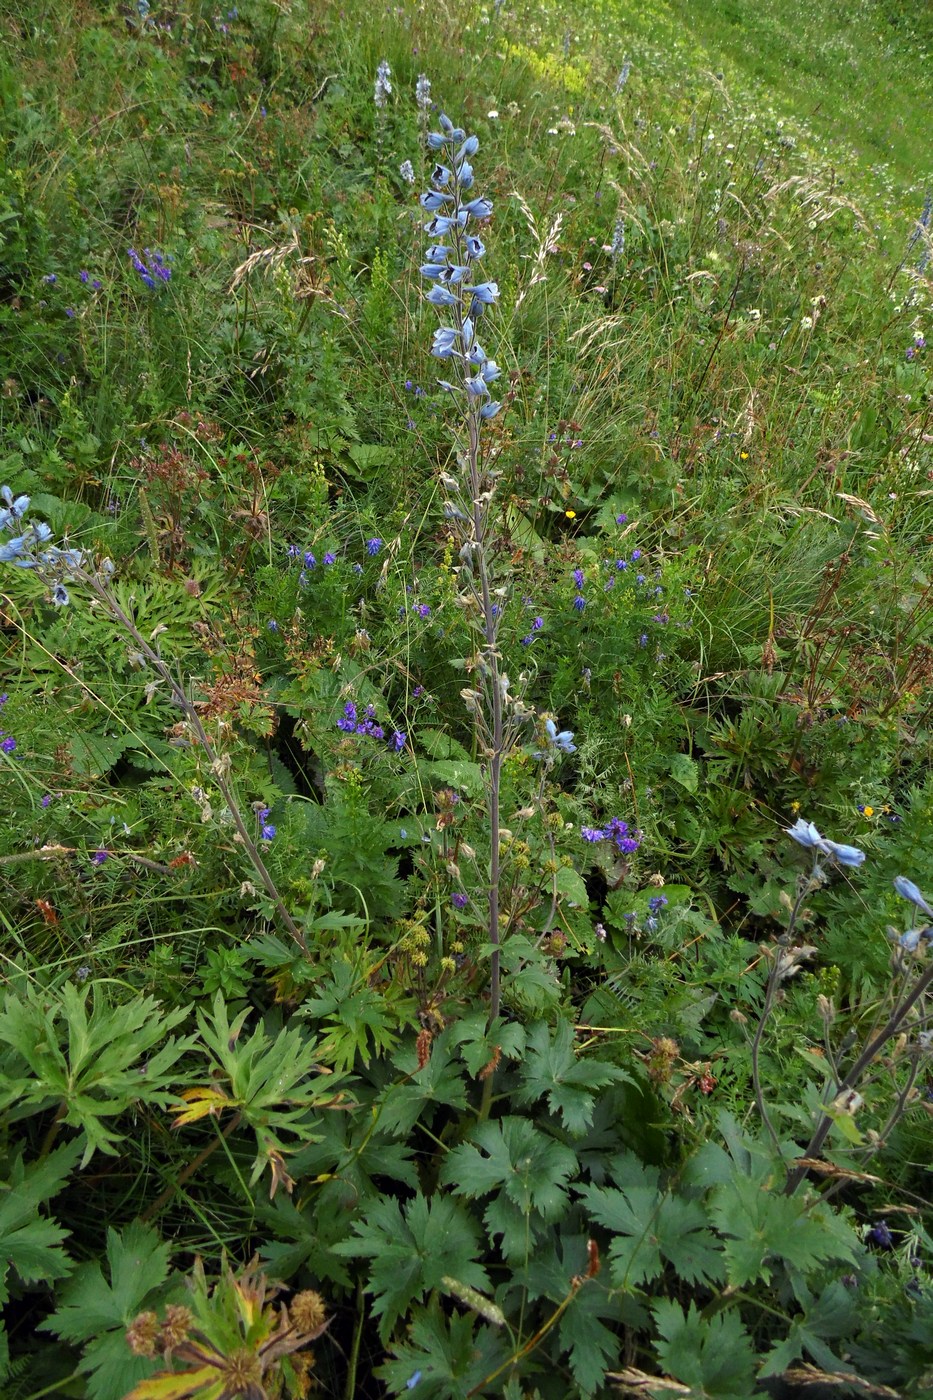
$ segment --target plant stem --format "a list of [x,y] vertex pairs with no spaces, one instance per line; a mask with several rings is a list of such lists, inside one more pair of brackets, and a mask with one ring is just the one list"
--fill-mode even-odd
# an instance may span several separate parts
[[[920,977],[911,993],[894,1008],[887,1022],[856,1059],[842,1082],[837,1085],[834,1098],[855,1087],[868,1067],[886,1043],[899,1033],[901,1027],[911,1011],[933,982],[933,963]],[[823,1114],[803,1154],[808,1159],[818,1156],[834,1122],[830,1116]],[[805,1166],[797,1166],[788,1171],[784,1192],[785,1196],[793,1194],[808,1172]]]
[[111,616],[132,639],[143,656],[169,688],[173,699],[183,712],[189,727],[208,761],[212,776],[231,814],[242,844],[284,927],[305,954],[309,951],[304,935],[289,913],[267,868],[255,841],[244,820],[231,785],[226,778],[226,762],[216,754],[202,723],[196,707],[159,655],[142,636],[131,619],[123,610],[110,591],[97,577],[82,570],[80,576],[107,609]]

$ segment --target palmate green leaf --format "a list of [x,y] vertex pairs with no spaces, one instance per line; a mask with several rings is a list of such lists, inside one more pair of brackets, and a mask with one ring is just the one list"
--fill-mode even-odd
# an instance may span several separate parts
[[55,1222],[40,1215],[38,1209],[61,1190],[80,1156],[80,1142],[73,1142],[58,1148],[42,1161],[25,1165],[20,1155],[14,1159],[8,1176],[0,1182],[0,1305],[9,1301],[6,1277],[12,1269],[24,1283],[50,1281],[67,1276],[74,1266],[60,1246],[69,1233]]
[[382,1129],[397,1136],[407,1136],[420,1117],[433,1106],[442,1105],[462,1110],[466,1108],[466,1086],[461,1069],[446,1038],[442,1035],[433,1046],[426,1064],[419,1070],[417,1066],[417,1052],[413,1049],[406,1049],[395,1057],[394,1064],[407,1077],[404,1082],[387,1087],[379,1110],[379,1124]]
[[581,1136],[592,1123],[595,1093],[611,1084],[629,1080],[629,1076],[619,1067],[603,1061],[578,1058],[574,1048],[574,1032],[571,1022],[562,1019],[551,1029],[544,1020],[537,1023],[528,1031],[525,1057],[522,1067],[522,1084],[515,1096],[517,1103],[530,1104],[545,1096],[550,1113],[560,1114],[565,1128],[575,1136]]
[[488,1387],[474,1389],[503,1363],[507,1354],[505,1341],[495,1329],[482,1327],[477,1330],[475,1317],[456,1313],[447,1318],[436,1299],[428,1307],[419,1311],[411,1325],[408,1340],[392,1347],[394,1359],[386,1362],[374,1373],[387,1384],[391,1395],[415,1394],[423,1400],[464,1400],[471,1395],[501,1395],[501,1376]]
[[322,1053],[338,1072],[350,1070],[358,1056],[367,1066],[374,1054],[390,1053],[398,1043],[397,1023],[382,992],[371,985],[367,968],[361,969],[346,959],[336,959],[331,963],[327,978],[317,986],[315,995],[307,1000],[301,1008],[301,1015],[321,1020],[331,1028],[322,1046]]
[[485,1269],[477,1260],[481,1250],[478,1228],[463,1208],[449,1197],[439,1196],[429,1200],[419,1193],[402,1208],[395,1199],[387,1198],[370,1203],[363,1220],[353,1222],[357,1238],[333,1245],[335,1252],[346,1257],[371,1259],[366,1290],[374,1296],[373,1312],[379,1319],[379,1334],[385,1344],[394,1326],[413,1301],[419,1301],[432,1289],[440,1288],[446,1275],[470,1287],[488,1292],[489,1282]]
[[858,1241],[849,1226],[827,1206],[809,1203],[797,1197],[786,1197],[756,1181],[734,1172],[729,1181],[714,1191],[709,1206],[711,1219],[725,1239],[724,1248],[729,1284],[740,1288],[753,1281],[770,1281],[772,1274],[771,1261],[780,1260],[804,1273],[825,1260],[853,1261]]
[[660,1299],[652,1309],[659,1336],[654,1345],[660,1363],[669,1374],[689,1387],[695,1400],[750,1400],[755,1368],[754,1349],[736,1310],[718,1312],[708,1319],[702,1318],[692,1301],[686,1313],[671,1299]]
[[[191,1038],[177,1040],[168,1033],[188,1014],[183,1008],[164,1013],[155,998],[140,996],[112,1007],[98,986],[88,1011],[89,990],[69,983],[56,993],[30,987],[25,993],[7,995],[0,1017],[0,1044],[8,1045],[29,1072],[24,1076],[14,1065],[20,1110],[27,1104],[38,1110],[58,1102],[65,1122],[85,1132],[87,1140],[82,1167],[98,1149],[113,1156],[123,1136],[102,1121],[119,1115],[140,1101],[165,1108],[172,1098],[170,1070],[195,1041]],[[0,1092],[0,1107],[7,1103],[7,1091]]]
[[481,1010],[458,1018],[444,1034],[445,1039],[458,1046],[464,1062],[470,1074],[477,1077],[485,1067],[491,1064],[497,1055],[508,1060],[515,1060],[521,1056],[525,1045],[525,1031],[521,1023],[500,1018],[490,1025],[486,1013]]
[[137,1221],[121,1232],[107,1230],[107,1275],[97,1262],[81,1265],[60,1293],[59,1307],[53,1315],[38,1325],[40,1330],[52,1332],[64,1341],[85,1346],[78,1369],[88,1377],[87,1392],[91,1400],[121,1400],[136,1383],[154,1372],[157,1362],[133,1355],[126,1343],[125,1328],[144,1307],[154,1308],[181,1290],[179,1281],[168,1280],[169,1246],[161,1242],[155,1229]]
[[579,1164],[572,1150],[542,1132],[526,1119],[507,1115],[499,1121],[483,1121],[471,1132],[472,1141],[451,1149],[444,1162],[439,1179],[458,1193],[474,1199],[499,1189],[524,1217],[537,1213],[546,1221],[558,1220],[569,1205],[566,1183],[578,1174]]

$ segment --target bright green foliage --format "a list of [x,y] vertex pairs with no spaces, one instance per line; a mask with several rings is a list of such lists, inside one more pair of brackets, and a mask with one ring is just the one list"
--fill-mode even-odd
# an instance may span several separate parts
[[386,1341],[391,1335],[396,1323],[413,1301],[422,1299],[427,1292],[441,1287],[443,1278],[447,1275],[472,1288],[487,1290],[490,1284],[485,1268],[478,1261],[481,1240],[476,1226],[460,1204],[443,1196],[428,1200],[420,1192],[403,1208],[393,1199],[372,1201],[363,1218],[353,1224],[356,1238],[335,1246],[335,1252],[349,1258],[363,1258],[371,1261],[367,1269],[367,1291],[374,1296],[373,1312],[379,1319],[379,1335]]
[[396,1024],[384,996],[370,984],[371,969],[343,958],[333,960],[328,976],[306,1002],[302,1012],[329,1027],[329,1033],[321,1048],[321,1055],[339,1071],[349,1069],[358,1057],[367,1065],[374,1052],[390,1052],[397,1043]]
[[[42,1161],[24,1164],[21,1154],[14,1158],[0,1185],[0,1306],[9,1302],[11,1272],[24,1284],[49,1282],[69,1275],[75,1265],[61,1246],[70,1233],[54,1220],[40,1214],[40,1208],[61,1191],[80,1154],[80,1144],[76,1142],[58,1148]],[[9,1356],[5,1328],[0,1320],[0,1382],[6,1377]]]
[[216,992],[211,1015],[198,1011],[197,1019],[204,1048],[212,1064],[211,1083],[184,1091],[186,1105],[175,1121],[183,1125],[226,1110],[237,1112],[256,1135],[257,1154],[253,1167],[251,1185],[268,1165],[273,1173],[273,1191],[280,1174],[285,1175],[282,1153],[290,1149],[281,1134],[309,1136],[313,1111],[333,1106],[340,1098],[336,1080],[321,1066],[317,1045],[297,1029],[280,1031],[273,1039],[260,1024],[241,1044],[240,1038],[250,1014],[247,1008],[231,1021],[221,992]]
[[486,1387],[480,1383],[505,1361],[507,1354],[504,1339],[486,1327],[477,1332],[474,1318],[468,1314],[445,1316],[436,1298],[418,1316],[411,1327],[410,1340],[392,1346],[394,1359],[381,1366],[378,1373],[390,1388],[391,1394],[403,1396],[415,1389],[411,1384],[412,1377],[420,1373],[416,1389],[431,1400],[464,1400],[471,1394],[492,1395],[501,1394],[501,1378]]
[[665,1264],[669,1264],[684,1282],[708,1284],[721,1280],[724,1271],[720,1248],[709,1228],[709,1218],[701,1202],[659,1189],[657,1172],[645,1167],[632,1156],[613,1164],[612,1173],[619,1189],[591,1186],[582,1188],[581,1195],[594,1219],[614,1234],[610,1250],[613,1282],[622,1289],[632,1289],[658,1279]]
[[702,1316],[692,1301],[685,1312],[674,1300],[662,1299],[653,1306],[653,1314],[660,1335],[656,1347],[659,1359],[666,1371],[688,1386],[696,1400],[749,1400],[754,1372],[754,1354],[751,1341],[736,1312],[714,1313],[708,1318]]
[[170,1245],[162,1243],[155,1229],[137,1221],[121,1231],[107,1230],[106,1268],[95,1262],[80,1265],[60,1294],[59,1308],[41,1327],[63,1340],[83,1347],[79,1370],[87,1376],[89,1400],[123,1400],[131,1386],[154,1371],[153,1361],[132,1354],[126,1342],[125,1329],[144,1307],[153,1307],[180,1294],[180,1280],[169,1278]]
[[576,1153],[523,1118],[507,1116],[496,1122],[482,1122],[473,1130],[470,1141],[453,1149],[446,1158],[439,1179],[457,1194],[476,1199],[495,1193],[485,1210],[484,1217],[490,1237],[501,1237],[502,1254],[511,1259],[522,1257],[545,1223],[561,1218],[568,1204],[567,1183],[578,1174]]
[[559,1115],[566,1130],[573,1136],[580,1137],[592,1122],[594,1097],[598,1091],[610,1084],[626,1080],[628,1076],[617,1066],[596,1060],[577,1057],[572,1024],[561,1018],[552,1029],[543,1021],[534,1025],[528,1037],[522,1068],[522,1084],[516,1095],[517,1103],[530,1104],[544,1097],[551,1113]]
[[164,1011],[154,998],[139,997],[122,1004],[110,1005],[102,988],[96,989],[88,1012],[89,990],[67,982],[60,992],[44,992],[31,987],[24,995],[7,994],[0,1018],[0,1042],[13,1050],[4,1084],[0,1086],[0,1106],[16,1105],[20,1115],[25,1108],[35,1112],[52,1105],[65,1123],[83,1131],[86,1139],[82,1166],[99,1150],[113,1156],[124,1134],[109,1127],[104,1120],[118,1117],[138,1101],[164,1108],[172,1099],[173,1068],[193,1042],[191,1038],[178,1040],[168,1033],[186,1018],[185,1010]]

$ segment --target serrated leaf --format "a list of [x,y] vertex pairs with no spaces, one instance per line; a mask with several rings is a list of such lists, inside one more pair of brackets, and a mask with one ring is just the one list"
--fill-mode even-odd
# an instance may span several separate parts
[[81,1143],[75,1142],[59,1147],[41,1162],[24,1164],[21,1156],[14,1160],[8,1180],[0,1183],[0,1304],[8,1300],[5,1278],[12,1268],[25,1283],[50,1281],[67,1276],[74,1267],[60,1246],[69,1233],[53,1220],[42,1218],[38,1209],[60,1191],[81,1154]]
[[714,1400],[727,1400],[731,1396],[747,1400],[751,1392],[755,1368],[754,1349],[737,1312],[732,1309],[717,1313],[708,1319],[701,1318],[693,1301],[685,1314],[674,1300],[660,1299],[652,1308],[659,1335],[654,1348],[664,1369],[699,1395]]
[[573,905],[586,910],[589,905],[589,896],[584,879],[577,871],[570,867],[559,867],[555,877],[555,881],[557,892]]
[[470,1141],[452,1149],[443,1163],[439,1180],[458,1193],[475,1199],[499,1189],[524,1217],[537,1213],[547,1221],[558,1219],[568,1207],[566,1183],[578,1174],[579,1164],[571,1149],[547,1136],[526,1119],[508,1116],[495,1122],[483,1121],[473,1129]]
[[771,1261],[781,1260],[805,1273],[824,1260],[833,1259],[848,1262],[853,1258],[855,1239],[852,1233],[827,1205],[807,1205],[796,1197],[787,1197],[763,1188],[760,1182],[735,1172],[728,1183],[715,1189],[709,1207],[711,1219],[725,1239],[724,1248],[729,1284],[740,1288],[753,1281],[770,1281],[772,1274]]
[[453,1059],[453,1050],[439,1040],[434,1046],[425,1066],[418,1071],[416,1051],[408,1050],[396,1056],[394,1062],[401,1072],[408,1076],[405,1082],[388,1086],[383,1096],[379,1112],[379,1124],[382,1129],[397,1136],[407,1136],[418,1120],[433,1105],[442,1105],[462,1110],[466,1108],[466,1086],[460,1068]]
[[561,1116],[564,1127],[574,1136],[581,1136],[591,1124],[596,1091],[611,1084],[628,1081],[629,1077],[621,1068],[607,1062],[577,1056],[574,1047],[574,1032],[570,1021],[559,1020],[552,1031],[544,1021],[537,1022],[528,1033],[521,1085],[515,1096],[518,1103],[529,1104],[545,1096],[550,1112]]
[[59,1306],[54,1314],[39,1324],[39,1330],[50,1331],[68,1343],[84,1344],[84,1353],[78,1369],[88,1376],[87,1388],[90,1400],[122,1400],[132,1386],[152,1373],[156,1363],[133,1355],[126,1344],[125,1329],[146,1304],[153,1306],[169,1298],[175,1286],[168,1278],[169,1245],[162,1243],[154,1229],[137,1220],[121,1232],[107,1230],[107,1275],[97,1262],[81,1265],[60,1293]]
[[369,1259],[367,1291],[374,1296],[373,1312],[379,1319],[379,1335],[386,1343],[397,1321],[414,1301],[421,1300],[430,1290],[441,1287],[444,1275],[456,1276],[464,1285],[488,1292],[489,1278],[477,1258],[482,1251],[477,1227],[463,1208],[449,1197],[433,1197],[430,1201],[419,1193],[402,1208],[395,1199],[387,1198],[370,1203],[364,1218],[353,1223],[357,1238],[334,1244],[333,1251],[346,1257]]
[[507,1356],[506,1345],[496,1329],[476,1327],[475,1319],[468,1314],[446,1317],[437,1303],[433,1302],[428,1308],[419,1311],[404,1342],[392,1346],[393,1358],[377,1368],[376,1375],[386,1383],[392,1395],[415,1395],[420,1400],[466,1400],[489,1374],[495,1371]]

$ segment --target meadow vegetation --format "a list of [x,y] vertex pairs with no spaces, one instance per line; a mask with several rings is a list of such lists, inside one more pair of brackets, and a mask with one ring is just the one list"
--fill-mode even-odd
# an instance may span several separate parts
[[0,1391],[6,1400],[259,1400],[290,1397],[553,1400],[614,1395],[732,1400],[817,1394],[919,1400],[933,1390],[933,1239],[928,1202],[933,1130],[933,576],[933,311],[930,18],[920,0],[417,3],[31,0],[0,11],[0,792]]

